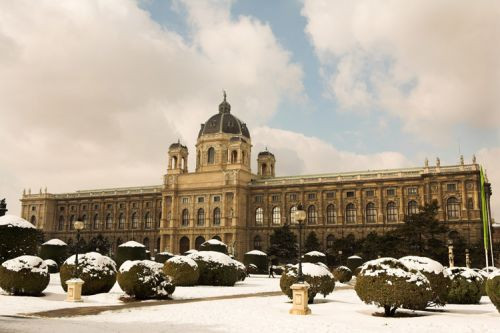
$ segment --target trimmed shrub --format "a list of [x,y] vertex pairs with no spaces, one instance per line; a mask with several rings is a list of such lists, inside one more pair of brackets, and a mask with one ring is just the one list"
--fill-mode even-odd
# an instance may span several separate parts
[[418,272],[411,272],[403,263],[396,259],[392,258],[382,258],[366,262],[357,276],[355,290],[359,298],[364,302],[368,304],[373,304],[384,309],[385,316],[394,316],[397,309],[401,307],[409,309],[419,309],[424,308],[432,298],[432,290],[428,279],[422,274]]
[[326,259],[327,259],[325,254],[321,252],[317,251],[311,251],[303,255],[303,262],[314,263],[320,263],[326,264]]
[[446,268],[444,271],[447,276],[451,279],[451,283],[448,294],[448,303],[457,304],[479,304],[481,297],[481,290],[484,279],[480,274],[471,269],[464,267],[456,267],[452,268]]
[[353,275],[356,276],[361,272],[362,266],[357,267],[353,272]]
[[285,267],[280,265],[276,266],[273,266],[273,270],[274,274],[278,275],[282,275],[285,271]]
[[172,282],[177,286],[191,286],[196,285],[199,279],[200,273],[197,263],[193,260],[189,258],[182,256],[176,256],[169,259],[164,263],[163,270],[164,274],[172,278]]
[[197,264],[200,270],[200,275],[198,283],[202,285],[227,286],[233,286],[239,279],[239,274],[236,261],[232,259],[228,256],[222,253],[214,251],[201,251],[189,255],[188,258],[193,259]]
[[238,273],[238,281],[243,281],[246,279],[247,275],[247,271],[246,266],[242,263],[238,261],[233,259],[235,262],[237,267]]
[[158,263],[164,264],[165,262],[171,258],[175,257],[174,256],[172,253],[168,252],[160,252],[155,255],[155,261]]
[[433,295],[432,300],[426,306],[430,306],[434,305],[438,306],[444,306],[447,302],[448,294],[451,282],[448,276],[444,272],[444,267],[438,262],[429,258],[414,256],[407,256],[399,259],[411,270],[417,271],[426,276],[430,283]]
[[354,255],[349,257],[348,256],[346,265],[351,271],[355,271],[357,267],[360,267],[363,263],[363,259],[360,257],[356,255]]
[[349,282],[352,278],[353,275],[351,270],[348,267],[344,266],[339,266],[333,270],[333,275],[335,279],[341,283],[345,283]]
[[226,244],[216,239],[210,239],[200,245],[199,251],[213,251],[228,254],[227,248]]
[[147,258],[146,250],[145,246],[137,242],[133,241],[129,241],[122,244],[117,248],[116,257],[116,261],[117,267],[120,267],[125,261],[129,260],[133,261],[138,260],[146,260]]
[[40,257],[45,260],[50,259],[54,261],[60,266],[68,257],[68,245],[61,240],[57,239],[51,239],[41,245],[40,253]]
[[139,260],[135,261],[127,261],[122,264],[117,275],[117,280],[120,287],[126,294],[139,300],[150,299],[157,299],[166,298],[174,292],[175,286],[171,281],[170,277],[166,276],[163,272],[163,265],[154,261],[148,260]]
[[258,267],[254,264],[250,264],[247,266],[247,270],[248,274],[258,274],[259,270],[258,272]]
[[199,251],[195,249],[191,249],[183,253],[183,255],[187,256],[191,254],[198,253]]
[[[310,286],[308,293],[308,303],[313,303],[315,297],[318,293],[323,295],[325,297],[333,291],[335,286],[335,281],[333,275],[327,269],[320,265],[311,263],[302,263],[302,270],[304,279]],[[280,279],[280,287],[283,293],[287,295],[291,300],[293,297],[293,290],[289,287],[298,282],[298,265],[286,265],[285,270]]]
[[34,256],[25,255],[12,259],[6,261],[0,265],[0,288],[11,294],[17,295],[34,296],[42,295],[41,294],[49,284],[50,278],[47,267],[41,258]]
[[58,273],[59,271],[59,266],[54,260],[50,259],[45,259],[44,262],[48,269],[48,273],[51,274]]
[[483,283],[481,285],[481,296],[487,296],[486,291],[486,282],[489,276],[489,273],[485,271],[477,269],[478,268],[473,268],[473,270],[479,274],[480,274],[483,279]]
[[[82,295],[92,295],[100,293],[108,293],[116,282],[116,263],[110,258],[102,255],[96,252],[91,252],[79,255],[78,262],[78,277],[84,281],[82,288]],[[67,291],[67,286],[66,281],[74,277],[73,276],[75,267],[75,255],[73,255],[64,262],[60,269],[60,277],[61,285],[65,292]]]
[[267,254],[261,251],[257,250],[253,250],[248,252],[244,254],[244,262],[245,266],[249,267],[249,265],[254,264],[252,265],[256,266],[256,271],[250,273],[257,274],[267,274],[268,272],[268,258]]
[[0,264],[7,260],[19,257],[25,255],[37,255],[37,239],[40,233],[31,223],[19,217],[11,215],[7,215],[0,217]]
[[500,314],[500,270],[498,270],[490,274],[486,282],[486,291],[488,296],[497,309],[497,310]]

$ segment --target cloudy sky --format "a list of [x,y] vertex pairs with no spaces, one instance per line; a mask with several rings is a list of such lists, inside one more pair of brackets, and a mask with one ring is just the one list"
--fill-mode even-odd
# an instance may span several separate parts
[[[432,165],[438,155],[443,164],[457,164],[461,153],[469,163],[474,153],[487,170],[495,192],[500,180],[500,2],[493,0],[412,0],[360,1],[306,0],[174,1],[148,0],[66,0],[6,1],[0,3],[0,195],[7,198],[11,214],[19,214],[19,199],[24,188],[37,192],[45,186],[53,193],[86,189],[159,184],[165,171],[168,145],[179,138],[193,152],[199,125],[216,112],[225,88],[234,114],[247,123],[251,131],[254,156],[266,146],[277,155],[277,173],[281,175],[420,166],[427,156]],[[500,217],[500,200],[495,200],[494,215]]]

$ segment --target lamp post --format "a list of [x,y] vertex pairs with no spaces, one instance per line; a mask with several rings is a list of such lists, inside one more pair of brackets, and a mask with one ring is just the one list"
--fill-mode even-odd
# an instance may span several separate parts
[[302,205],[300,203],[297,207],[297,209],[294,213],[294,220],[297,225],[298,223],[299,231],[299,251],[298,256],[299,260],[298,277],[298,282],[303,284],[304,280],[302,270],[302,232],[303,224],[306,218],[306,213],[303,209]]
[[452,268],[454,267],[454,262],[453,245],[453,240],[449,239],[448,242],[448,253],[449,263],[449,267]]
[[78,221],[74,222],[74,229],[78,230],[77,231],[77,238],[75,252],[75,267],[73,275],[74,278],[78,278],[78,262],[79,246],[80,236],[80,232],[84,227],[84,223],[81,221]]
[[338,251],[339,259],[339,266],[343,265],[342,264],[341,260],[342,258],[343,251],[341,250]]
[[75,268],[73,274],[73,278],[69,280],[65,281],[67,285],[67,296],[66,301],[73,302],[82,302],[81,295],[82,291],[82,287],[85,282],[78,277],[78,256],[79,250],[80,232],[84,227],[84,222],[78,220],[78,221],[74,222],[73,226],[77,231],[77,238],[75,252]]
[[469,268],[471,267],[471,263],[469,249],[465,249],[465,255],[466,267]]

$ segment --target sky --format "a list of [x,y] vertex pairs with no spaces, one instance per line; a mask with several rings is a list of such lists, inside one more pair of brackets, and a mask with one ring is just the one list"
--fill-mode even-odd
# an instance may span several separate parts
[[500,184],[500,2],[493,0],[409,0],[405,1],[335,0],[241,0],[227,1],[189,0],[37,0],[0,1],[0,197],[6,197],[10,214],[20,214],[20,198],[24,188],[35,193],[46,186],[51,194],[86,189],[160,184],[166,170],[168,145],[180,139],[191,151],[188,167],[193,170],[196,138],[200,125],[216,112],[225,89],[234,114],[248,124],[252,136],[253,158],[266,147],[277,156],[277,175],[288,175],[423,166],[426,156],[433,166],[438,156],[443,166],[457,164],[461,153],[469,164],[474,153],[486,170],[493,187],[493,216],[500,216],[500,200],[496,199],[496,184]]

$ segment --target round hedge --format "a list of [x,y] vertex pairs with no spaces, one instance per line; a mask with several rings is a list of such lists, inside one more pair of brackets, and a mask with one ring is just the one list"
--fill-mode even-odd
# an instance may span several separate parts
[[0,218],[0,263],[10,259],[25,255],[37,255],[37,240],[40,234],[40,232],[29,222],[19,217],[11,215],[6,215],[1,217]]
[[432,290],[428,279],[422,274],[418,272],[411,272],[403,263],[396,259],[392,258],[381,258],[366,262],[357,276],[355,290],[358,296],[363,302],[385,308],[384,309],[385,316],[394,316],[397,309],[401,307],[409,309],[419,309],[424,308],[432,298]]
[[451,280],[444,272],[444,267],[438,262],[432,259],[426,257],[412,256],[400,257],[400,261],[407,266],[410,270],[417,271],[423,274],[429,281],[432,289],[433,297],[427,306],[437,305],[438,306],[444,306],[447,302],[449,289],[451,284]]
[[239,279],[239,275],[238,266],[235,260],[231,259],[229,256],[219,252],[213,251],[201,251],[199,252],[188,255],[188,258],[193,259],[197,264],[200,271],[200,275],[198,283],[202,285],[225,286],[233,286]]
[[40,257],[45,260],[50,259],[54,261],[60,266],[68,257],[68,248],[67,244],[62,241],[58,239],[51,239],[41,245],[40,253]]
[[[116,282],[116,263],[110,258],[102,255],[96,252],[89,252],[78,256],[78,277],[84,281],[82,288],[82,295],[92,295],[100,293],[108,293]],[[66,281],[74,277],[73,276],[75,265],[75,255],[73,255],[64,262],[60,269],[60,277],[61,285],[65,292],[67,291],[67,286]]]
[[344,266],[339,266],[333,270],[333,275],[335,279],[341,283],[345,283],[349,282],[352,278],[353,275],[351,270],[348,267]]
[[496,307],[498,312],[500,313],[500,270],[496,271],[490,274],[486,282],[486,292],[491,301],[495,306]]
[[446,275],[450,278],[451,282],[448,294],[448,303],[457,304],[479,304],[482,294],[482,285],[484,281],[483,277],[478,273],[471,269],[464,267],[455,267],[453,268],[446,268],[444,271]]
[[228,254],[227,248],[226,244],[216,239],[210,239],[200,245],[199,251],[213,251]]
[[253,250],[248,252],[244,254],[244,258],[243,262],[246,267],[249,267],[251,264],[256,266],[256,270],[251,273],[256,274],[267,274],[268,270],[268,258],[267,254],[261,251],[257,250]]
[[348,256],[346,266],[352,271],[354,272],[355,271],[357,267],[359,267],[363,264],[363,260],[361,257],[354,255],[349,257]]
[[321,252],[317,251],[311,251],[303,255],[303,262],[314,263],[320,263],[326,264],[326,259],[327,259],[325,254]]
[[276,266],[273,266],[273,270],[274,274],[278,275],[282,275],[285,271],[285,267],[280,265]]
[[197,263],[193,260],[189,258],[182,256],[176,256],[169,259],[164,263],[163,270],[164,273],[172,278],[172,282],[177,286],[192,286],[197,284],[199,279],[200,273]]
[[[318,293],[323,295],[325,297],[333,291],[335,286],[335,281],[333,275],[324,267],[320,265],[311,263],[302,263],[302,270],[304,279],[310,286],[308,293],[308,303],[313,303],[315,297]],[[291,300],[293,297],[293,290],[289,287],[298,282],[298,265],[287,265],[284,272],[281,276],[280,281],[280,287],[283,293],[287,295]]]
[[171,258],[175,257],[174,256],[172,253],[168,252],[161,252],[156,254],[154,260],[158,263],[164,264],[165,262]]
[[246,265],[248,274],[257,274],[259,272],[258,267],[254,264],[249,264],[247,267]]
[[58,273],[59,271],[59,266],[54,260],[50,259],[43,260],[46,265],[48,269],[48,273],[51,274]]
[[120,267],[125,261],[129,260],[133,261],[138,260],[147,260],[147,255],[145,246],[137,242],[133,241],[129,241],[122,244],[117,248],[116,257],[116,261],[117,267]]
[[138,260],[136,261],[127,261],[122,264],[118,272],[117,279],[121,289],[128,295],[140,300],[147,299],[154,299],[165,298],[172,294],[175,289],[175,285],[171,282],[170,277],[166,276],[162,271],[163,265],[154,261],[148,260]]
[[236,260],[234,260],[237,267],[238,273],[238,281],[243,281],[246,279],[247,275],[247,271],[246,266],[242,263]]
[[41,258],[34,256],[26,255],[11,259],[6,261],[0,265],[0,288],[13,295],[38,296],[42,294],[42,293],[48,285],[50,280],[50,276],[46,265]]

